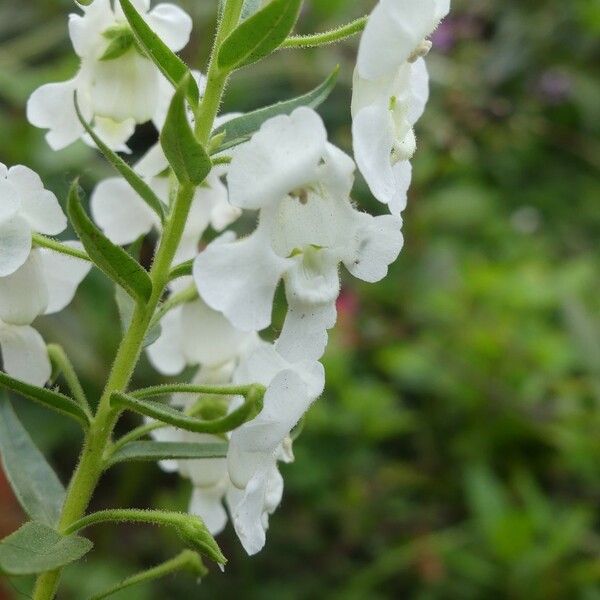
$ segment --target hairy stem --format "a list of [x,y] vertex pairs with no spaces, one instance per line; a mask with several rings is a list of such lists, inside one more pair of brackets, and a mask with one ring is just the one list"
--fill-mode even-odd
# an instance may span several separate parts
[[214,120],[218,114],[223,95],[227,82],[230,73],[219,69],[218,62],[218,51],[222,42],[238,24],[243,6],[243,0],[227,0],[218,27],[207,73],[207,88],[198,112],[196,122],[196,135],[201,142],[206,144],[209,140]]
[[46,348],[51,361],[61,373],[65,380],[74,399],[83,407],[87,414],[91,417],[91,410],[85,393],[75,370],[70,360],[62,347],[56,344],[51,344]]
[[34,233],[32,235],[32,239],[35,246],[47,248],[59,253],[90,262],[91,259],[85,251],[75,247],[70,246],[53,239],[40,234]]
[[368,17],[365,16],[357,19],[345,25],[325,32],[307,35],[292,36],[287,38],[280,47],[282,48],[306,48],[322,46],[342,41],[363,31],[368,21]]
[[198,576],[204,576],[207,572],[198,554],[190,550],[184,550],[177,556],[156,566],[129,577],[107,590],[92,597],[91,600],[101,600],[121,591],[138,584],[148,582],[162,578],[178,571],[187,570]]
[[[84,515],[103,470],[103,459],[107,448],[111,443],[112,433],[120,412],[111,407],[110,399],[113,392],[126,391],[141,353],[145,337],[169,279],[171,267],[185,227],[195,190],[192,186],[181,185],[171,214],[167,220],[161,240],[150,275],[154,291],[146,304],[136,306],[130,325],[122,340],[89,431],[86,436],[80,459],[69,486],[59,525],[61,531],[66,531]],[[226,0],[211,57],[206,92],[196,116],[196,133],[200,142],[207,144],[218,111],[229,75],[218,70],[216,57],[221,43],[239,21],[243,0]],[[61,574],[61,569],[40,574],[34,589],[33,600],[53,600]]]

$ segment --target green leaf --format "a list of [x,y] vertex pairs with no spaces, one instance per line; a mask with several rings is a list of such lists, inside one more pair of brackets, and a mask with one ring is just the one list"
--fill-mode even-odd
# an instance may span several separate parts
[[190,75],[185,88],[186,96],[195,109],[199,101],[199,92],[196,82],[191,76],[188,66],[175,54],[167,46],[149,26],[136,10],[130,0],[120,0],[121,6],[137,41],[168,80],[177,88],[188,74]]
[[188,121],[185,100],[185,88],[187,79],[184,79],[176,91],[172,99],[164,126],[160,136],[160,141],[165,154],[179,182],[185,184],[200,185],[209,173],[212,167],[211,161],[204,147],[196,138]]
[[176,460],[203,459],[223,458],[227,456],[228,443],[209,443],[205,444],[197,443],[186,443],[142,441],[128,443],[109,457],[109,465],[130,461],[148,461],[152,462],[171,459]]
[[[122,330],[125,331],[128,329],[132,319],[135,305],[130,296],[117,286],[115,289],[115,298],[121,322]],[[150,328],[144,339],[143,344],[144,348],[154,343],[160,336],[162,331],[160,323],[158,323]]]
[[133,298],[139,302],[147,302],[152,293],[152,282],[147,272],[126,251],[112,243],[95,225],[87,215],[82,207],[78,187],[78,183],[76,180],[70,188],[67,206],[68,215],[73,226],[90,257],[103,272],[120,286]]
[[35,574],[56,569],[78,560],[90,551],[93,546],[92,542],[87,539],[77,535],[63,536],[43,523],[35,522],[28,522],[17,531],[4,539],[0,543],[0,571],[12,575],[26,575]]
[[212,420],[203,420],[186,414],[167,404],[149,400],[144,400],[128,395],[117,392],[111,395],[111,405],[120,408],[125,408],[167,424],[192,432],[218,434],[234,430],[250,419],[254,417],[260,409],[262,401],[262,395],[256,396],[250,394],[242,406],[224,417]]
[[336,68],[323,83],[308,93],[293,99],[262,108],[231,120],[217,128],[213,133],[213,137],[225,134],[222,142],[218,149],[219,152],[235,146],[248,140],[254,132],[258,130],[264,122],[273,117],[284,114],[289,115],[297,108],[304,106],[316,108],[328,98],[335,85],[340,67]]
[[86,430],[90,423],[89,416],[79,404],[69,397],[58,392],[44,388],[34,386],[13,378],[5,373],[0,371],[0,387],[3,387],[20,395],[77,420]]
[[222,43],[218,56],[218,65],[222,70],[230,71],[255,62],[265,57],[279,47],[285,40],[294,27],[299,15],[302,0],[272,0],[269,4],[239,24],[236,28]]
[[164,224],[165,217],[165,208],[163,203],[143,179],[120,157],[107,146],[98,136],[90,125],[86,121],[82,116],[76,97],[75,99],[75,107],[77,115],[83,127],[107,160],[120,174],[140,197],[159,217]]
[[109,44],[102,56],[100,58],[101,61],[107,61],[116,59],[122,56],[134,46],[135,40],[133,33],[127,25],[119,24],[111,27],[102,33],[102,36],[109,40]]
[[65,491],[60,481],[17,417],[7,396],[3,393],[0,397],[0,455],[4,471],[21,506],[32,519],[49,526],[55,526],[58,522],[65,496]]

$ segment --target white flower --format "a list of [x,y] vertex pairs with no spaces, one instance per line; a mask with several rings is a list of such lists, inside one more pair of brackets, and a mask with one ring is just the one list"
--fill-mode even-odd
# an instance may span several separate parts
[[55,236],[67,227],[67,220],[54,194],[46,189],[38,175],[30,169],[21,165],[14,166],[9,169],[0,162],[0,277],[12,274],[25,263],[30,253],[32,242],[32,233],[36,232]]
[[392,78],[373,81],[359,77],[358,68],[354,74],[354,85],[352,97],[352,130],[355,156],[359,168],[375,197],[389,206],[392,214],[400,214],[406,207],[406,197],[411,180],[412,170],[409,160],[415,152],[416,142],[413,126],[423,114],[429,95],[429,79],[424,59],[420,58],[415,62],[404,64]]
[[[177,374],[188,364],[202,364],[192,382],[197,385],[231,384],[234,371],[242,357],[258,344],[258,335],[236,331],[221,314],[214,311],[198,300],[170,312],[162,321],[162,335],[148,350],[150,360],[157,369],[166,374]],[[225,458],[181,461],[161,461],[161,467],[168,472],[176,471],[192,481],[194,489],[190,503],[189,511],[203,519],[212,534],[219,533],[225,526],[227,518],[223,504],[224,498],[230,486]],[[208,443],[222,442],[220,438],[212,435],[192,433],[169,427],[156,430],[153,434],[155,438],[161,441]],[[177,394],[172,399],[173,404],[188,409],[199,400],[197,395]],[[229,410],[236,409],[242,398],[222,397],[229,405]]]
[[[161,373],[167,375],[175,375],[183,371],[186,366],[200,364],[207,368],[217,368],[235,361],[257,342],[257,335],[253,332],[244,332],[234,328],[224,316],[210,308],[200,299],[172,309],[161,321],[161,334],[157,341],[147,348],[148,356],[153,366]],[[189,281],[189,277],[177,282],[179,289]]]
[[[131,187],[124,179],[116,177],[101,181],[93,192],[91,199],[91,208],[94,219],[110,240],[119,245],[129,244],[154,229],[160,232],[161,228],[158,216]],[[240,216],[241,210],[229,204],[227,189],[220,180],[221,168],[215,168],[209,175],[204,184],[196,189],[186,225],[174,262],[177,263],[194,258],[198,251],[198,242],[207,228],[211,226],[217,231],[221,231]],[[166,207],[169,203],[169,176],[164,174],[169,165],[159,144],[156,144],[133,168],[148,184]]]
[[[91,5],[82,7],[83,15],[71,14],[69,20],[69,34],[75,51],[81,60],[80,69],[74,78],[66,82],[46,84],[36,90],[30,98],[27,107],[28,120],[35,126],[49,130],[46,137],[50,146],[56,150],[66,147],[84,135],[84,130],[76,115],[73,97],[76,91],[83,116],[88,120],[93,119],[97,133],[112,149],[127,151],[125,143],[132,134],[136,124],[150,121],[161,108],[162,75],[152,62],[140,52],[117,0],[113,9],[110,0],[95,0]],[[160,4],[150,11],[150,0],[134,0],[135,6],[150,26],[173,51],[181,50],[188,42],[192,27],[192,20],[183,10],[172,4]]]
[[325,129],[319,116],[308,108],[299,108],[290,116],[280,116],[266,122],[250,142],[238,148],[229,169],[228,179],[231,203],[237,207],[260,209],[258,228],[250,236],[237,241],[216,240],[195,260],[194,277],[201,296],[209,306],[223,313],[237,328],[248,331],[262,330],[270,325],[274,294],[279,281],[284,278],[289,309],[278,347],[289,359],[319,358],[323,353],[327,338],[326,331],[336,320],[335,304],[340,288],[338,266],[341,261],[351,273],[364,281],[375,282],[386,276],[388,266],[398,255],[402,246],[401,220],[391,215],[376,217],[355,210],[350,199],[353,180],[354,163],[348,156],[327,142]]
[[407,192],[411,182],[412,170],[409,161],[417,147],[413,127],[424,111],[429,96],[429,83],[427,70],[423,57],[432,46],[427,38],[449,10],[449,0],[381,0],[372,13],[362,37],[354,80],[352,105],[354,150],[357,163],[374,196],[382,202],[388,204],[393,214],[399,214],[405,208]]
[[[44,341],[39,334],[30,324],[40,315],[48,315],[61,311],[71,302],[78,286],[91,268],[91,263],[46,249],[40,248],[32,251],[24,264],[12,274],[5,277],[0,277],[0,346],[2,350],[3,364],[4,369],[9,375],[35,385],[44,385],[50,376],[51,369]],[[75,247],[81,247],[77,242],[66,242]]]
[[322,392],[324,387],[324,372],[321,364],[314,361],[289,362],[277,352],[273,346],[265,343],[243,361],[233,378],[236,383],[260,383],[267,386],[262,410],[255,419],[246,423],[231,434],[227,463],[230,478],[233,485],[227,499],[235,529],[246,551],[251,555],[260,551],[265,544],[268,515],[272,513],[280,502],[283,490],[283,482],[277,468],[277,461],[290,455],[286,449],[291,431]]
[[450,0],[380,0],[370,16],[360,43],[357,66],[361,78],[372,80],[394,76],[398,69],[417,54],[424,40],[429,37],[450,10]]
[[[230,485],[226,459],[199,459],[197,460],[177,460],[161,461],[160,467],[167,472],[177,472],[192,482],[193,490],[189,506],[189,512],[202,518],[212,535],[216,535],[224,529],[228,518],[223,503],[225,496]],[[152,436],[159,441],[172,442],[209,443],[221,443],[222,439],[214,435],[193,433],[171,427],[166,427],[153,431]],[[201,367],[192,382],[197,385],[207,384],[214,385],[231,383],[232,374],[236,363],[232,361],[217,367]],[[176,394],[172,400],[172,405],[189,408],[198,401],[198,395]],[[223,397],[223,401],[230,402],[231,398]]]

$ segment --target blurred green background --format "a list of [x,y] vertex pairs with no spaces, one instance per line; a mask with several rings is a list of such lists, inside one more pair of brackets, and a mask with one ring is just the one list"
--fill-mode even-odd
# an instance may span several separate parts
[[[451,18],[436,32],[429,62],[433,80],[431,105],[418,127],[419,149],[414,161],[415,180],[405,218],[406,248],[385,282],[370,287],[348,278],[340,302],[340,321],[325,359],[328,389],[310,414],[296,449],[296,464],[283,467],[286,489],[283,504],[272,519],[265,552],[247,559],[230,528],[219,539],[230,562],[224,575],[215,570],[198,586],[185,574],[127,592],[120,598],[146,600],[179,598],[310,599],[600,599],[600,196],[598,173],[600,162],[600,2],[596,0],[455,1]],[[66,13],[76,8],[70,0],[2,0],[0,11],[0,162],[26,164],[40,172],[51,189],[64,198],[69,181],[80,173],[87,188],[111,170],[83,143],[54,154],[24,116],[25,99],[38,84],[70,77],[77,67],[66,35]],[[336,143],[350,150],[350,85],[357,40],[325,49],[283,52],[235,77],[227,99],[227,110],[245,110],[306,91],[321,81],[337,62],[342,65],[341,83],[321,111]],[[92,392],[100,391],[120,333],[110,285],[97,274],[87,280],[69,311],[38,323],[49,341],[62,341]],[[165,560],[180,550],[171,534],[137,527],[105,527],[89,532],[97,547],[83,563],[66,569],[62,598],[78,600],[143,567]],[[149,464],[116,467],[102,480],[93,508],[129,505],[185,509],[189,485]],[[61,419],[19,402],[23,420],[65,480],[74,465],[80,434]],[[308,0],[299,28],[306,32],[332,27],[370,10],[374,1]],[[203,69],[211,41],[216,0],[180,0],[196,21],[194,37],[184,56],[196,67]],[[0,492],[0,535],[14,530],[23,518],[3,482]],[[18,578],[1,584],[0,598],[26,598],[30,582]],[[365,209],[382,212],[360,181],[355,195]],[[152,128],[142,128],[132,144],[139,153],[155,139]],[[139,384],[158,380],[145,362],[136,376]]]

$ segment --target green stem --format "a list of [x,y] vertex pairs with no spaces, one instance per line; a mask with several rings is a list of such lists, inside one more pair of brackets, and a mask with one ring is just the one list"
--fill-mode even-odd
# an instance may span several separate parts
[[209,140],[214,120],[218,114],[226,84],[230,73],[226,71],[221,71],[218,66],[218,51],[222,42],[238,24],[243,6],[245,0],[227,0],[218,27],[207,73],[207,88],[197,114],[195,131],[199,141],[206,145]]
[[[181,185],[175,200],[173,210],[167,221],[150,275],[153,286],[153,292],[147,304],[136,306],[130,325],[122,340],[96,413],[86,437],[80,458],[68,489],[59,524],[60,531],[66,531],[85,513],[103,470],[105,452],[111,441],[113,430],[120,412],[111,407],[110,399],[113,392],[126,391],[142,350],[143,343],[155,312],[168,282],[171,266],[182,236],[195,190],[193,186]],[[225,6],[210,61],[212,66],[205,94],[196,117],[197,138],[206,145],[221,102],[228,76],[218,71],[216,56],[221,42],[239,21],[243,0],[227,0]],[[61,569],[40,574],[34,587],[33,600],[51,600],[55,595],[61,573]],[[60,252],[65,248],[57,242],[52,242]],[[44,237],[46,244],[51,243]]]
[[51,361],[58,369],[63,376],[73,397],[84,409],[89,416],[92,417],[91,410],[85,393],[75,370],[70,360],[62,347],[56,344],[51,344],[47,346],[48,355]]
[[[151,328],[157,325],[166,314],[175,308],[181,305],[192,301],[198,299],[198,293],[197,288],[193,285],[192,285],[178,293],[174,294],[161,304],[153,317],[150,327]],[[171,278],[172,270],[169,275],[170,280]]]
[[106,523],[142,523],[160,526],[179,526],[183,519],[187,519],[188,515],[173,512],[138,509],[109,509],[89,514],[75,521],[62,531],[66,535],[70,535],[90,526]]
[[156,566],[136,574],[123,580],[109,589],[97,595],[93,596],[90,600],[101,600],[123,590],[138,584],[153,581],[167,576],[178,571],[186,570],[199,577],[205,576],[207,572],[198,554],[190,550],[185,550],[177,556]]
[[126,434],[116,441],[111,448],[108,454],[108,459],[115,453],[129,443],[139,440],[157,429],[161,429],[167,427],[167,425],[161,422],[155,421],[157,422],[147,423],[137,427]]
[[87,261],[91,261],[90,257],[85,251],[69,246],[51,238],[49,238],[40,234],[35,233],[31,236],[35,246],[47,248],[60,253],[76,258]]
[[171,269],[169,276],[170,281],[183,277],[191,275],[193,271],[193,260],[189,260],[184,262],[177,265]]
[[[80,517],[85,512],[94,490],[103,471],[103,457],[111,437],[119,413],[110,406],[110,397],[113,392],[126,389],[128,385],[142,350],[142,346],[152,318],[168,280],[170,267],[181,239],[195,189],[189,186],[181,186],[175,202],[174,209],[165,229],[150,275],[153,285],[153,293],[146,306],[137,305],[131,323],[121,343],[95,416],[85,441],[80,460],[70,484],[58,528],[63,530]],[[54,597],[60,574],[60,569],[40,575],[34,591],[34,600],[49,600]]]
[[322,46],[338,42],[362,32],[365,28],[368,21],[368,17],[364,16],[343,26],[324,32],[315,34],[294,36],[288,37],[281,46],[281,48],[306,48]]
[[130,393],[131,396],[140,399],[148,398],[177,393],[202,394],[229,395],[241,395],[245,396],[254,390],[260,390],[264,395],[264,388],[257,384],[237,386],[229,385],[205,385],[183,384],[167,384],[140,389]]

